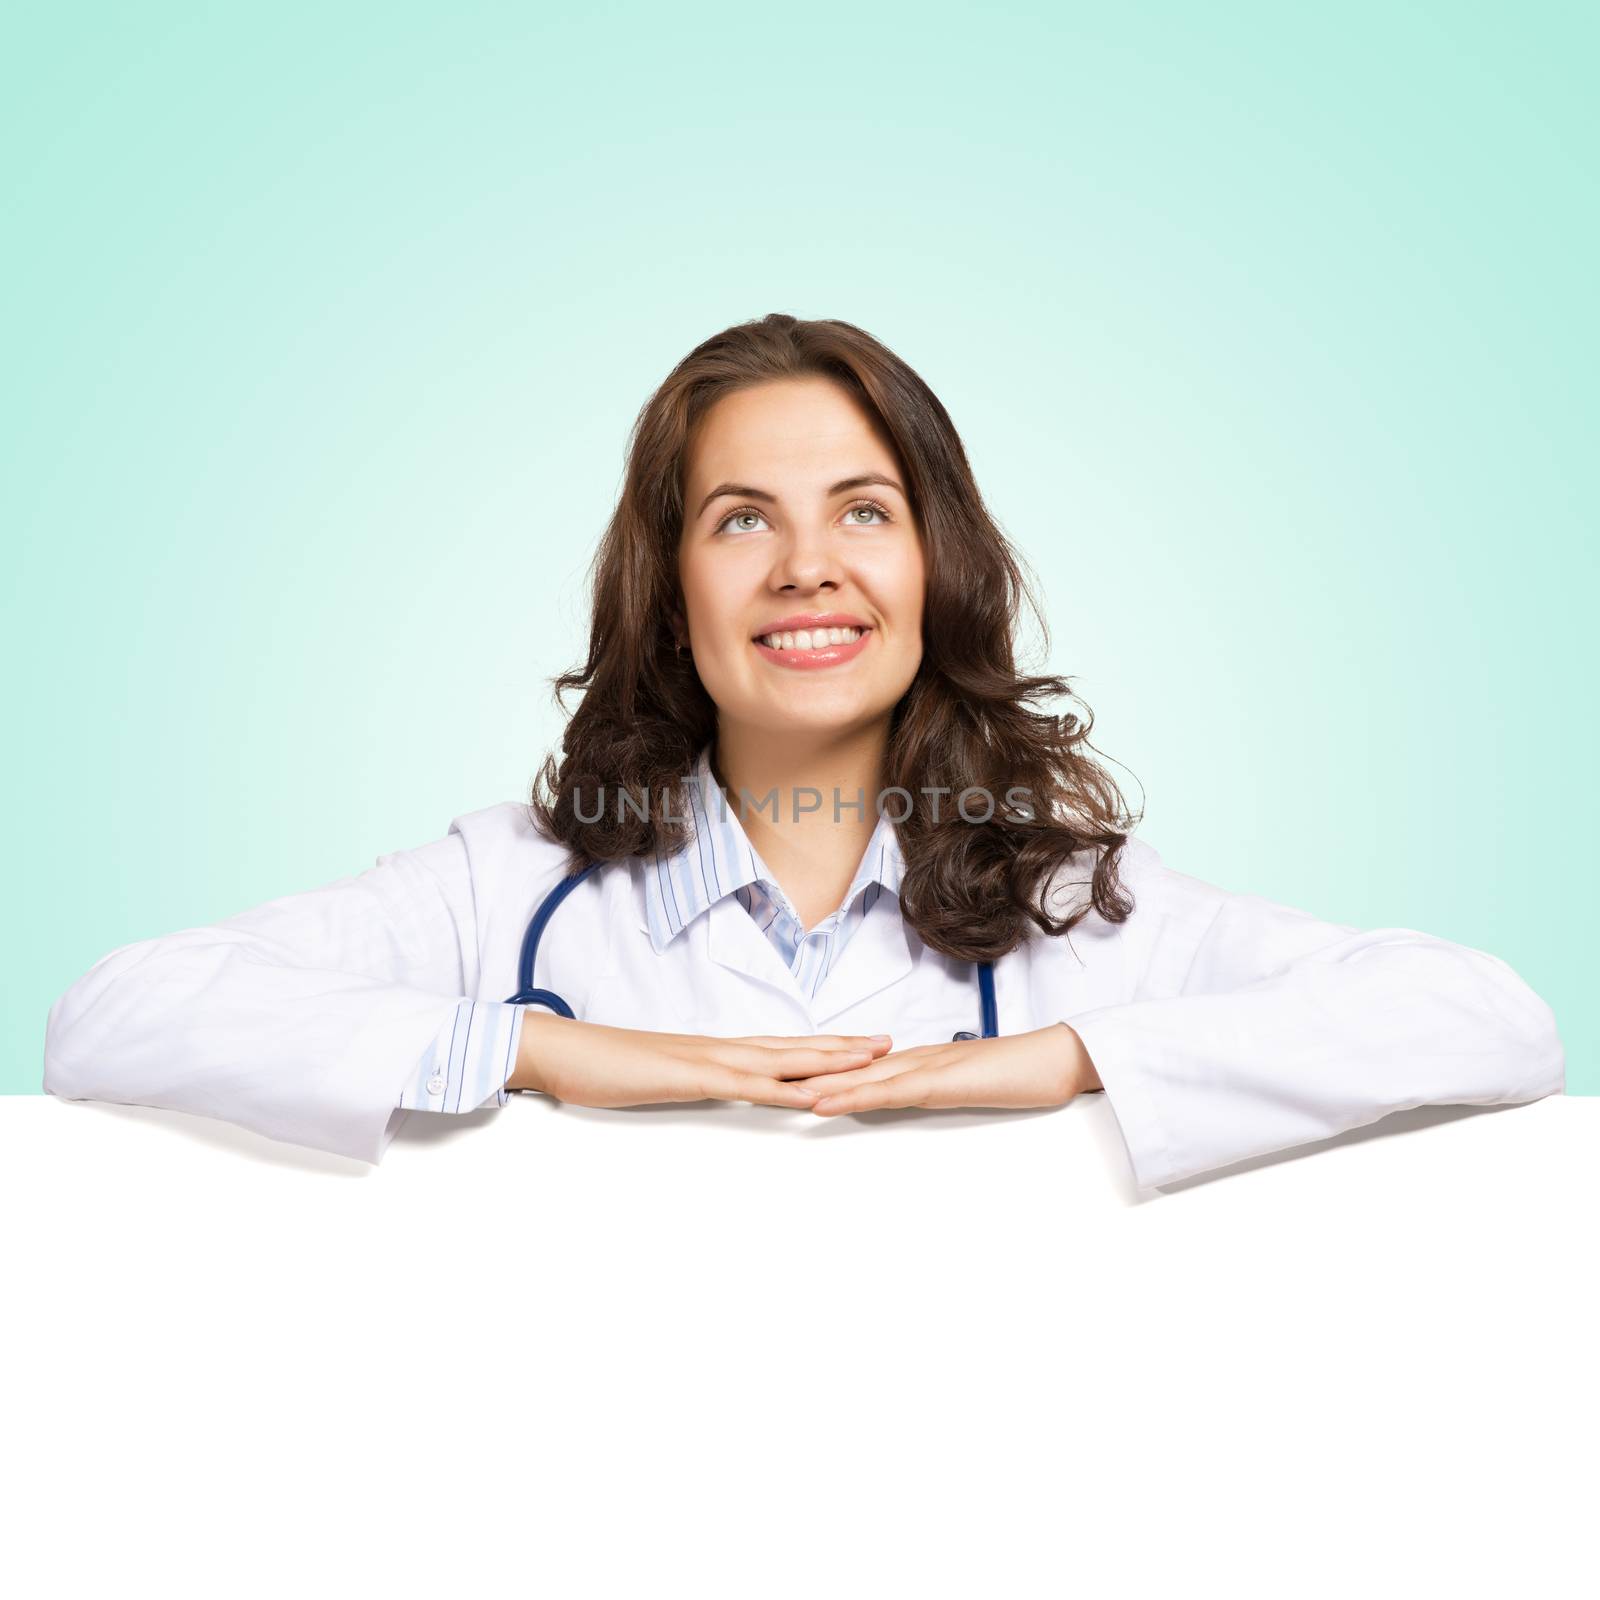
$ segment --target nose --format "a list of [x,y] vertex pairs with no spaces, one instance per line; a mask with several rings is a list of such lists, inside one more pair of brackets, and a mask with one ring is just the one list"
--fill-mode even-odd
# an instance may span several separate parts
[[796,591],[808,594],[829,588],[838,589],[843,577],[842,554],[830,528],[824,527],[797,527],[782,539],[771,575],[771,586],[778,592]]

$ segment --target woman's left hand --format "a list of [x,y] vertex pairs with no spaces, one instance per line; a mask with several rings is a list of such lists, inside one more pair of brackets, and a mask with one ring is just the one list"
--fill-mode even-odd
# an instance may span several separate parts
[[894,1107],[948,1108],[961,1106],[1048,1107],[1064,1104],[1080,1093],[1102,1087],[1090,1056],[1076,1032],[1064,1022],[1026,1033],[916,1047],[886,1055],[864,1067],[793,1080],[826,1091],[809,1109],[824,1116]]

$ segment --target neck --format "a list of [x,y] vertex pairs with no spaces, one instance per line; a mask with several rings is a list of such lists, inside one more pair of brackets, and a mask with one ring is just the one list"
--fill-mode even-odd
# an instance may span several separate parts
[[[713,773],[727,793],[727,802],[754,847],[801,913],[820,907],[820,917],[837,904],[859,864],[878,821],[877,805],[888,738],[888,719],[838,732],[780,732],[720,724],[711,754]],[[808,926],[819,917],[805,917]]]

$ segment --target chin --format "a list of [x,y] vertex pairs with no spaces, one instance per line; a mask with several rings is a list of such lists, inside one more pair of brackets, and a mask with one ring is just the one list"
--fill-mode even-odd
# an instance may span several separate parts
[[894,701],[880,705],[874,702],[865,704],[827,704],[795,705],[772,709],[761,721],[775,730],[787,729],[809,733],[844,732],[878,721],[890,714]]

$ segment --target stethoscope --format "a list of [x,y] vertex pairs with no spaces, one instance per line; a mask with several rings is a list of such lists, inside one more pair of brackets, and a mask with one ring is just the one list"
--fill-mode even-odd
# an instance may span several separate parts
[[[525,932],[519,962],[519,988],[505,1003],[543,1005],[568,1018],[574,1018],[574,1012],[564,999],[552,991],[536,987],[533,980],[538,945],[550,918],[568,894],[604,863],[597,861],[565,878],[548,893],[535,912]],[[980,1000],[980,1024],[983,1038],[997,1037],[999,1031],[992,962],[976,962]],[[981,1035],[962,1029],[953,1035],[953,1042],[976,1039]]]

